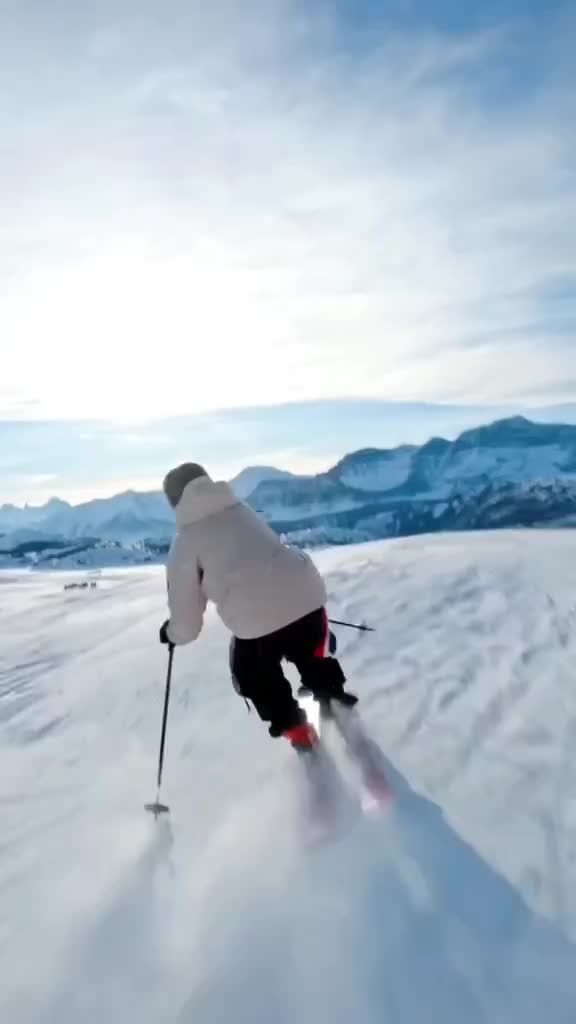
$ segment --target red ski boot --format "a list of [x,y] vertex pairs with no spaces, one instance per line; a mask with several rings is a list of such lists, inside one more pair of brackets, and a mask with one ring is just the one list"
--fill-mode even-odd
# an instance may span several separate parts
[[290,729],[285,731],[283,734],[291,743],[294,748],[299,751],[304,751],[314,749],[319,746],[319,736],[314,726],[310,722],[305,722]]

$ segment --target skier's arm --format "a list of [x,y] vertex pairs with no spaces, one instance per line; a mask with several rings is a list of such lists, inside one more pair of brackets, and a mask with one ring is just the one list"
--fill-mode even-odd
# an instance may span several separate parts
[[170,642],[177,645],[186,644],[196,640],[202,629],[204,612],[207,602],[201,583],[201,572],[196,561],[178,557],[179,553],[176,549],[169,561],[167,570],[168,600],[170,618],[166,633]]

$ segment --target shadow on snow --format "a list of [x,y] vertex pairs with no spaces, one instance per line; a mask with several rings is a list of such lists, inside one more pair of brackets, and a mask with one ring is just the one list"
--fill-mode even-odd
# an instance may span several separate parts
[[99,1024],[103,1021],[177,1021],[181,1024],[228,1024],[231,1019],[249,1020],[253,1024],[294,1024],[295,1020],[345,1024],[428,1024],[433,1020],[448,1024],[541,1024],[544,1019],[570,1024],[576,1019],[576,950],[554,926],[532,912],[517,891],[452,830],[437,805],[416,794],[386,759],[386,769],[396,795],[390,816],[375,820],[359,818],[347,833],[321,849],[301,852],[284,840],[278,806],[270,813],[243,811],[222,836],[211,837],[205,849],[188,852],[166,822],[154,826],[149,845],[74,949],[63,984],[39,1019],[45,1022]]

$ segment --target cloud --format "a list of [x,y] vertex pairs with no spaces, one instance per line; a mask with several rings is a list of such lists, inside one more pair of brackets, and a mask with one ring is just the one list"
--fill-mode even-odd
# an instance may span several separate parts
[[0,497],[0,506],[5,502],[22,506],[29,503],[40,504],[53,497],[57,489],[54,485],[60,478],[55,474],[31,473],[12,475],[9,471],[7,475],[3,468],[1,485],[2,493]]
[[[576,353],[554,329],[554,291],[560,281],[569,295],[576,277],[576,185],[570,172],[575,146],[569,118],[576,73],[565,66],[553,72],[563,38],[552,17],[516,33],[507,26],[475,33],[441,33],[407,21],[403,30],[384,21],[355,27],[338,19],[332,6],[258,0],[248,8],[217,0],[208,7],[172,2],[160,21],[148,1],[138,11],[125,1],[114,7],[114,25],[95,24],[84,37],[86,60],[81,67],[73,58],[75,37],[55,43],[56,23],[39,59],[36,112],[19,96],[24,156],[35,145],[34,118],[49,112],[50,136],[43,134],[42,175],[3,228],[7,238],[26,237],[26,248],[0,299],[1,334],[11,340],[4,366],[14,397],[0,404],[0,414],[26,416],[17,403],[34,402],[34,417],[139,419],[223,408],[339,396],[474,402],[511,400],[545,382],[541,398],[557,393],[562,379],[576,377]],[[574,306],[562,303],[565,333],[575,323]],[[19,179],[18,166],[7,182],[7,198]],[[530,87],[517,88],[509,70]],[[49,62],[60,47],[60,65]],[[546,47],[533,45],[544,32]]]
[[29,485],[33,486],[40,485],[44,485],[48,483],[52,483],[60,478],[55,474],[47,474],[33,474],[26,476],[20,478],[20,482],[25,485]]

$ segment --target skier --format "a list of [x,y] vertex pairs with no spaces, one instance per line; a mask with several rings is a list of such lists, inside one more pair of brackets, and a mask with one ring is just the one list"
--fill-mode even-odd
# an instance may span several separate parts
[[344,690],[345,677],[339,662],[333,656],[334,646],[325,609],[326,595],[325,583],[308,555],[287,546],[253,510],[237,498],[228,483],[213,481],[202,466],[187,462],[170,471],[163,481],[164,492],[176,515],[176,535],[170,551],[167,569],[169,619],[161,626],[160,639],[163,644],[181,645],[194,641],[201,632],[207,600],[213,601],[222,620],[232,633],[230,665],[235,688],[240,695],[252,702],[262,720],[268,723],[271,737],[286,736],[297,749],[313,748],[318,742],[318,735],[294,697],[281,665],[284,659],[295,664],[303,684],[316,699],[337,699],[351,707],[358,699]]

